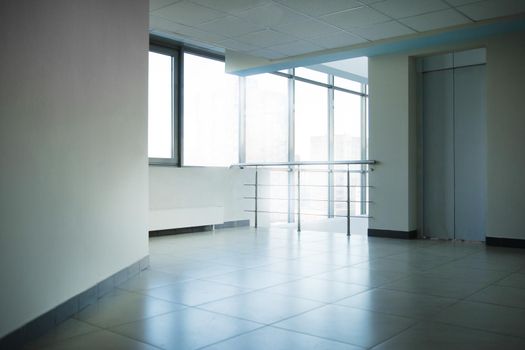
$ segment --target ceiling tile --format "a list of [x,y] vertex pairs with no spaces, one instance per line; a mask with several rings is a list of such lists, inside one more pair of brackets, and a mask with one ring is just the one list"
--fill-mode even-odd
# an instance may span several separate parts
[[271,60],[285,58],[286,56],[285,54],[279,53],[272,50],[266,49],[260,49],[256,50],[250,51],[247,53],[254,56],[266,58]]
[[241,11],[266,4],[272,2],[269,0],[209,0],[189,0],[200,5],[208,7],[216,10],[230,13],[235,14]]
[[446,9],[448,10],[439,11],[421,15],[417,16],[400,19],[400,22],[420,32],[427,31],[454,26],[471,22],[469,19],[458,12],[452,9]]
[[393,18],[400,18],[418,15],[424,13],[451,8],[441,0],[419,0],[415,1],[411,0],[388,0],[370,5],[372,7]]
[[238,36],[241,34],[253,32],[263,30],[264,28],[233,16],[227,16],[208,22],[202,24],[195,27],[201,30],[210,32],[229,37]]
[[513,15],[525,12],[525,1],[521,0],[488,0],[486,1],[480,2],[458,7],[458,9],[474,20],[481,20],[505,16]]
[[206,32],[181,24],[172,22],[165,19],[161,17],[150,15],[150,29],[169,34],[174,34],[180,36],[202,41],[206,43],[214,43],[218,41],[226,39],[225,37],[212,33]]
[[299,38],[307,38],[336,33],[341,30],[336,27],[313,19],[300,22],[278,26],[275,27],[275,29],[281,32],[293,35]]
[[258,47],[245,43],[231,39],[227,39],[225,40],[219,41],[215,44],[224,48],[240,52],[251,51],[258,49]]
[[150,11],[158,9],[168,5],[171,4],[181,1],[182,0],[150,0],[149,5],[149,9]]
[[186,1],[182,1],[168,6],[152,12],[153,15],[159,16],[178,23],[194,26],[215,19],[226,16],[226,14]]
[[352,0],[326,0],[322,1],[316,0],[275,0],[284,5],[297,11],[305,13],[316,17],[353,8],[360,7],[361,5],[358,1]]
[[298,13],[276,3],[273,3],[240,12],[236,15],[250,22],[267,27],[271,27],[280,25],[289,24],[302,21],[306,21],[308,18]]
[[269,29],[260,31],[246,34],[239,36],[236,40],[249,44],[261,47],[267,47],[292,42],[297,39],[292,36]]
[[324,49],[319,46],[309,42],[302,40],[298,40],[291,43],[278,45],[274,46],[268,47],[268,49],[284,54],[287,56],[293,56],[298,55],[315,52]]
[[415,33],[414,31],[403,25],[394,21],[389,22],[375,25],[365,28],[357,28],[351,31],[362,37],[371,40],[378,40],[400,36]]
[[386,22],[390,20],[390,18],[372,9],[366,7],[358,8],[324,16],[321,18],[326,22],[337,26],[344,29],[348,29],[358,27],[366,27],[377,23]]
[[340,32],[323,36],[318,36],[307,40],[326,49],[330,49],[335,48],[349,46],[361,43],[367,42],[367,40],[360,38],[356,36],[343,31]]

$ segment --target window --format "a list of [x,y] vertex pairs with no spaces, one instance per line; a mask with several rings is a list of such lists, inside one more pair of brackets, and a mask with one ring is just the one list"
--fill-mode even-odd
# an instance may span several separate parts
[[224,73],[224,62],[188,53],[184,53],[184,91],[183,114],[183,165],[196,166],[229,166],[238,162],[239,119],[239,77]]
[[297,81],[295,83],[295,161],[302,161],[328,160],[328,93],[326,88],[305,82]]
[[362,149],[361,139],[362,97],[358,95],[336,90],[334,92],[334,160],[361,159],[361,147]]
[[314,81],[320,82],[325,84],[328,83],[328,75],[325,73],[306,68],[299,67],[294,69],[294,73],[296,77],[299,77]]
[[283,77],[271,74],[262,74],[246,77],[245,81],[246,93],[245,113],[246,127],[246,135],[245,139],[246,151],[246,162],[286,162],[288,159],[288,137],[289,129],[288,125],[289,105],[288,79]]
[[334,77],[334,85],[338,87],[353,91],[360,92],[361,92],[361,90],[362,84],[359,82],[339,77]]
[[174,72],[173,68],[174,62],[174,57],[170,55],[150,51],[149,56],[148,97],[148,156],[156,162],[160,163],[165,162],[176,161],[176,146],[174,142],[175,127],[174,108]]

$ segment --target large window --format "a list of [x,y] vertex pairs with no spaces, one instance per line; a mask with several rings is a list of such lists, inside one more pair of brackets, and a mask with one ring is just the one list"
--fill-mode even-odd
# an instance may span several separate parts
[[183,165],[196,166],[228,166],[238,162],[239,120],[239,77],[224,73],[224,62],[192,54],[184,53],[184,69],[183,136]]
[[[151,164],[163,164],[185,166],[228,166],[241,162],[251,163],[309,161],[328,161],[366,158],[366,85],[361,83],[306,68],[298,68],[246,77],[239,77],[225,73],[225,65],[219,56],[155,40],[149,55],[149,87],[148,152]],[[304,174],[304,181],[311,180],[323,185],[337,183],[337,178],[324,178],[317,174]],[[282,186],[294,185],[291,176],[284,176]],[[319,196],[335,196],[324,191]],[[356,182],[362,181],[357,175]],[[290,191],[288,197],[294,197]]]
[[[367,84],[306,68],[298,68],[245,77],[239,77],[225,73],[225,64],[217,55],[181,48],[181,47],[152,46],[149,58],[149,151],[150,163],[185,166],[228,166],[239,163],[256,163],[355,160],[367,159]],[[260,167],[259,175],[260,187],[257,195],[262,199],[259,209],[264,215],[258,219],[269,223],[294,221],[298,197],[297,184],[301,180],[301,208],[304,221],[316,220],[320,216],[336,217],[346,215],[346,166],[330,165],[301,165],[301,175],[284,169],[268,171]],[[367,204],[358,202],[366,196],[367,176],[361,165],[350,166],[351,215],[367,215]],[[254,195],[249,193],[247,199]]]

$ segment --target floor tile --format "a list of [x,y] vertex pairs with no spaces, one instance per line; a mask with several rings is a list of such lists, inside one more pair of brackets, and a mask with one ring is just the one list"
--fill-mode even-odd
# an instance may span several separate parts
[[264,328],[250,332],[205,348],[207,350],[231,350],[235,349],[244,350],[291,350],[295,349],[300,350],[359,350],[363,348],[343,343],[328,340],[317,337],[272,327],[264,327]]
[[428,270],[440,265],[440,263],[420,262],[416,263],[409,261],[389,259],[390,258],[380,258],[376,259],[372,259],[368,261],[357,264],[352,265],[352,267],[357,268],[362,268],[380,271],[391,272],[407,273],[420,272]]
[[461,326],[489,331],[521,337],[525,337],[525,310],[501,306],[482,303],[468,302],[461,302],[446,309],[436,316],[435,320],[441,322]]
[[139,274],[133,277],[119,286],[119,288],[131,291],[138,291],[150,289],[159,287],[175,283],[182,281],[187,280],[187,278],[181,278],[175,275],[170,274],[165,272],[157,271],[152,269],[148,269],[143,271]]
[[98,331],[57,342],[51,345],[39,349],[42,350],[92,350],[94,349],[99,350],[158,350],[158,348],[120,335],[106,331]]
[[364,347],[371,347],[399,333],[415,323],[417,321],[410,319],[396,316],[392,316],[378,313],[335,305],[329,305],[283,321],[275,324],[276,327],[292,330],[321,337]]
[[[468,300],[479,302],[494,304],[519,308],[525,308],[525,289],[493,285],[486,288],[469,297]],[[524,336],[525,334],[525,328],[524,330]]]
[[171,349],[182,350],[197,349],[261,327],[262,325],[252,322],[226,316],[193,308],[189,308],[182,310],[120,326],[112,329],[114,332],[154,345],[163,349]]
[[177,304],[138,294],[125,291],[118,290],[99,299],[97,303],[89,306],[75,315],[74,317],[79,320],[104,328],[113,326],[157,315],[181,309],[183,305]]
[[69,319],[47,333],[43,336],[35,340],[28,344],[24,349],[32,350],[40,349],[46,346],[57,343],[64,340],[96,331],[100,331],[100,328],[93,326],[81,321],[71,318],[73,319]]
[[227,265],[237,266],[239,268],[248,268],[267,265],[283,261],[283,259],[275,257],[269,256],[257,256],[246,254],[231,253],[229,256],[210,260],[211,262],[216,263]]
[[509,254],[502,253],[499,251],[495,251],[483,252],[465,257],[457,261],[457,263],[465,267],[478,268],[489,270],[499,271],[514,272],[525,266],[525,255]]
[[505,278],[500,280],[495,284],[509,287],[520,288],[525,289],[525,273],[514,273],[509,275]]
[[332,270],[336,268],[335,266],[329,265],[308,261],[301,259],[295,259],[293,260],[287,260],[280,262],[267,265],[253,269],[257,271],[266,271],[289,274],[290,275],[294,275],[298,277],[305,277],[314,275]]
[[468,349],[485,350],[516,350],[525,349],[525,340],[514,337],[503,336],[497,334],[437,323],[421,323],[409,329],[381,344],[372,349],[377,350],[441,350],[445,349],[450,350],[464,350]]
[[369,258],[368,256],[352,255],[344,253],[335,253],[331,252],[329,253],[317,254],[306,257],[301,257],[300,259],[305,262],[313,264],[319,264],[332,266],[334,268],[348,266],[367,261]]
[[290,275],[266,271],[256,271],[248,269],[245,269],[234,272],[207,278],[207,280],[237,286],[244,288],[258,289],[267,287],[291,281],[299,278],[296,276]]
[[385,284],[381,286],[383,288],[419,294],[425,294],[449,298],[464,298],[489,285],[488,283],[478,282],[467,282],[442,278],[433,277],[426,274],[412,274],[409,277]]
[[407,276],[406,273],[387,271],[381,271],[350,267],[342,268],[314,276],[314,278],[332,280],[342,282],[359,284],[372,287],[376,287],[381,285]]
[[452,262],[454,263],[448,263],[438,267],[425,271],[425,274],[430,277],[442,278],[443,279],[456,280],[465,282],[484,283],[493,283],[509,275],[509,272],[505,271],[493,270],[465,267],[457,261]]
[[338,301],[336,304],[357,308],[375,311],[413,318],[429,318],[453,303],[457,302],[457,299],[444,298],[403,292],[383,289],[374,289]]
[[336,301],[364,291],[369,289],[369,287],[363,285],[340,282],[336,281],[316,279],[317,278],[306,278],[263,289],[263,291],[273,293],[297,297],[304,298],[327,303],[331,303]]
[[190,280],[192,281],[181,282],[157,288],[147,290],[142,292],[146,295],[160,299],[176,303],[193,306],[247,292],[249,289],[209,281],[199,280]]
[[268,293],[257,291],[224,299],[214,302],[201,305],[198,308],[262,323],[269,324],[321,306],[326,304],[305,299]]

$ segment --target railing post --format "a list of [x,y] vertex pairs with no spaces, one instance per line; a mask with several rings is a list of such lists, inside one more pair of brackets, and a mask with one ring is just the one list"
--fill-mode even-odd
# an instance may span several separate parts
[[298,209],[297,214],[298,214],[297,223],[297,231],[300,232],[301,232],[301,189],[300,170],[300,166],[298,166],[297,169],[298,169],[297,178],[297,205]]
[[255,200],[254,212],[255,216],[254,221],[254,227],[257,228],[258,226],[258,167],[255,167],[255,189],[254,202]]
[[347,187],[346,185],[347,193],[347,236],[350,236],[350,216],[351,212],[350,205],[350,169],[348,164],[347,167]]

